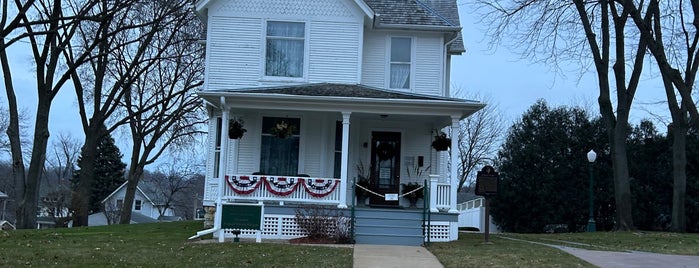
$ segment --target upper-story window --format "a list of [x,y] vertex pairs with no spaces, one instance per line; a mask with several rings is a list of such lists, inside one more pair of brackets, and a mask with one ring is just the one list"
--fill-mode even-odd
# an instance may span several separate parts
[[266,32],[266,47],[265,76],[287,77],[298,78],[303,77],[304,69],[304,65],[305,23],[301,22],[290,22],[268,21]]
[[390,45],[390,74],[389,87],[396,89],[409,89],[410,87],[411,58],[412,42],[412,38],[406,37],[392,37]]

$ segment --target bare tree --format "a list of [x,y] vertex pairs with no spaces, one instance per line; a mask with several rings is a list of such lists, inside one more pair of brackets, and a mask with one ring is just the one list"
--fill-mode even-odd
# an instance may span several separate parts
[[[176,23],[167,26],[152,40],[152,47],[147,48],[144,54],[159,58],[156,64],[143,67],[138,65],[135,69],[143,74],[139,77],[133,77],[123,99],[122,108],[127,116],[132,139],[132,154],[129,166],[128,179],[124,201],[125,206],[132,204],[135,197],[136,187],[143,174],[144,167],[156,161],[168,148],[193,142],[196,135],[203,134],[201,127],[205,120],[200,99],[195,95],[196,91],[202,84],[204,67],[203,62],[203,47],[196,43],[199,38],[200,27],[196,18],[189,8],[185,0],[172,7],[177,10],[170,15]],[[130,77],[131,73],[124,66],[117,64],[114,72],[119,76]],[[128,223],[131,217],[131,210],[122,210],[120,219],[122,223]]]
[[460,128],[458,136],[459,161],[458,165],[459,173],[459,189],[466,191],[474,181],[474,172],[484,165],[491,164],[495,156],[505,129],[505,121],[498,109],[497,105],[491,97],[480,97],[477,95],[468,95],[462,94],[460,89],[453,91],[467,99],[477,99],[488,105],[474,114],[460,122]]
[[657,63],[663,80],[669,108],[672,118],[672,126],[671,131],[673,143],[672,167],[673,171],[673,197],[671,231],[683,232],[686,230],[686,170],[687,164],[686,143],[690,120],[693,125],[699,126],[699,114],[695,103],[692,98],[692,92],[699,67],[699,51],[697,47],[699,43],[699,1],[668,1],[661,3],[657,0],[635,2],[633,1],[619,0],[626,8],[630,10],[629,15],[639,30],[644,41],[648,43],[648,48]]
[[59,133],[58,137],[53,143],[53,149],[50,155],[47,159],[48,166],[52,169],[56,176],[62,180],[70,181],[73,175],[78,158],[80,154],[81,144],[79,140],[67,133]]
[[[162,36],[169,29],[185,26],[179,14],[190,7],[191,1],[148,2],[126,0],[122,1],[103,1],[95,11],[98,14],[108,13],[112,14],[108,19],[109,23],[104,27],[100,24],[82,24],[78,30],[80,39],[79,44],[99,43],[89,66],[71,74],[77,96],[82,125],[86,137],[82,153],[84,158],[91,158],[95,155],[99,138],[132,120],[131,116],[139,116],[144,110],[161,108],[162,103],[145,99],[134,113],[121,116],[115,113],[123,100],[131,98],[129,93],[139,79],[144,79],[146,72],[159,62],[167,51],[167,46],[161,47],[162,43],[172,43],[178,40]],[[88,196],[93,183],[92,174],[95,168],[93,162],[83,166],[77,182],[77,190],[72,203],[75,209],[74,223],[77,227],[87,225],[88,201],[84,197]],[[121,217],[122,221],[128,223],[131,217]],[[110,119],[111,127],[101,128]],[[129,206],[133,203],[126,201],[124,205]],[[83,45],[78,45],[69,51],[77,49]],[[69,59],[68,66],[73,63]],[[70,53],[67,58],[72,59]]]
[[[628,132],[627,126],[632,102],[637,89],[646,53],[647,44],[634,29],[627,31],[628,17],[631,10],[618,4],[611,0],[585,1],[581,0],[565,1],[530,0],[529,1],[507,0],[496,1],[476,0],[484,15],[484,22],[493,25],[488,32],[494,45],[499,44],[504,37],[511,37],[514,45],[526,56],[538,61],[551,63],[556,68],[560,62],[571,62],[582,63],[582,69],[587,68],[588,64],[593,66],[598,78],[599,96],[598,101],[601,114],[609,137],[614,178],[614,190],[616,209],[616,230],[634,230],[632,214],[627,152],[625,143]],[[616,110],[614,107],[611,95],[612,86],[615,90]],[[613,79],[608,73],[613,70]]]
[[[14,1],[14,9],[10,10],[9,1],[2,1],[2,11],[0,19],[0,54],[0,63],[3,73],[9,108],[9,124],[7,130],[12,158],[13,176],[15,181],[17,206],[17,228],[35,228],[41,173],[44,169],[46,148],[49,136],[48,126],[49,114],[54,97],[70,78],[69,74],[88,57],[87,53],[77,53],[74,65],[64,69],[62,64],[65,60],[62,56],[63,51],[71,42],[77,26],[80,22],[94,20],[94,17],[84,16],[95,3],[88,1],[82,2],[70,11],[64,8],[63,1],[57,0],[30,1]],[[28,169],[25,170],[20,132],[20,119],[11,68],[7,55],[7,48],[18,42],[28,42],[35,66],[37,95],[38,99],[32,140],[33,144]],[[90,51],[94,46],[87,45],[82,51]]]
[[190,168],[186,161],[173,161],[170,163],[161,165],[156,173],[153,173],[149,176],[144,176],[144,189],[151,198],[156,204],[160,216],[163,216],[167,210],[174,210],[177,205],[181,204],[181,200],[178,200],[179,195],[193,187],[196,180],[193,179],[195,175],[194,170]]

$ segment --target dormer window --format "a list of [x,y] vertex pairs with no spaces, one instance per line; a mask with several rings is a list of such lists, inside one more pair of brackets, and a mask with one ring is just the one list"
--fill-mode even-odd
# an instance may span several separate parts
[[268,21],[266,31],[266,46],[265,69],[265,76],[299,78],[303,77],[304,70],[305,38],[305,23],[301,22],[292,22]]
[[410,89],[410,80],[412,52],[412,38],[406,37],[392,37],[390,44],[390,74],[389,87],[393,89]]

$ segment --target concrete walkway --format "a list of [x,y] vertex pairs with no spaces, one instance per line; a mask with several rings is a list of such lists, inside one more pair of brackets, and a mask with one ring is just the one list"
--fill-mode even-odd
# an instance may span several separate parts
[[609,251],[589,250],[556,245],[506,237],[501,238],[525,242],[547,246],[559,249],[594,265],[603,268],[653,268],[657,267],[670,268],[694,268],[699,267],[699,256],[673,255],[633,251],[627,252]]
[[372,245],[355,244],[353,253],[354,267],[368,268],[372,267],[391,268],[398,268],[421,267],[427,268],[438,267],[443,267],[436,257],[424,247],[416,246]]

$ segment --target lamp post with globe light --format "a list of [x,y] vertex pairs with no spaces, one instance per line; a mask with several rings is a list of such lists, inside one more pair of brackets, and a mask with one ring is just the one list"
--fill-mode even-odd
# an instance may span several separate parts
[[587,232],[596,232],[596,224],[594,218],[594,208],[593,175],[593,165],[596,159],[596,154],[594,150],[590,150],[587,154],[587,159],[589,163],[589,175],[590,173],[589,180],[589,218],[587,226]]

